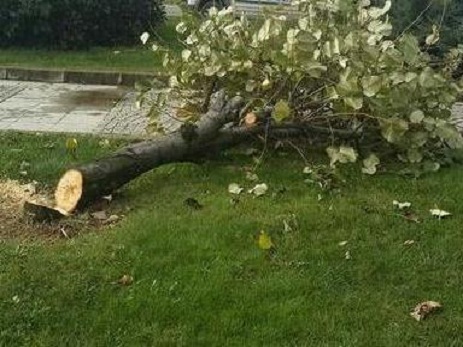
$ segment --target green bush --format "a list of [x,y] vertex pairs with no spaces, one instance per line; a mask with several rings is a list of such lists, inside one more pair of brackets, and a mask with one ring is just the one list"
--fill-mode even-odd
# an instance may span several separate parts
[[104,46],[136,43],[141,33],[151,29],[156,25],[163,22],[165,15],[161,0],[2,0],[2,6],[0,6],[0,46],[48,47],[70,49],[94,46]]

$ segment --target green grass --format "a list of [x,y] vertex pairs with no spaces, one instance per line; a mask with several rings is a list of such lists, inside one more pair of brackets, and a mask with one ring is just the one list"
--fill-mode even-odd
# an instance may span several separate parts
[[[461,166],[416,180],[389,175],[366,177],[350,169],[345,172],[348,181],[339,194],[327,194],[318,202],[319,189],[303,182],[302,163],[296,155],[282,153],[267,159],[258,171],[259,177],[271,187],[267,195],[257,199],[245,194],[233,207],[226,186],[234,181],[248,187],[242,167],[253,164],[249,156],[228,153],[212,163],[169,165],[146,175],[129,185],[120,198],[133,209],[119,225],[112,229],[84,235],[69,241],[20,243],[6,239],[0,246],[0,346],[357,346],[462,346],[463,340],[462,251],[463,182]],[[58,145],[45,152],[36,144],[63,140],[43,135],[38,139],[31,135],[2,134],[0,164],[2,175],[17,176],[17,162],[30,161],[30,177],[51,182],[67,161]],[[421,300],[437,300],[444,304],[444,311],[419,324],[408,315],[409,310]],[[393,213],[393,199],[410,201],[424,222],[420,224],[410,223]],[[276,256],[270,260],[256,245],[255,236],[262,228],[272,236],[277,248]],[[80,138],[81,161],[104,152],[94,138]],[[451,219],[433,220],[427,211],[436,205],[453,213]],[[183,202],[186,197],[194,197],[205,205],[199,212],[188,209]],[[111,283],[124,274],[132,274],[136,282],[125,288]],[[295,214],[299,226],[285,233],[282,221]],[[412,247],[402,245],[408,238],[417,241]],[[272,196],[280,187],[287,187],[286,192]],[[346,249],[350,251],[352,260],[345,260]],[[344,248],[337,244],[344,240],[350,241]],[[24,151],[9,151],[14,147]],[[11,300],[17,294],[19,302]]]
[[[156,54],[151,51],[149,47],[142,46],[140,41],[140,45],[133,47],[92,48],[88,50],[68,51],[37,49],[11,48],[7,49],[0,49],[0,66],[32,68],[59,69],[94,71],[147,72],[155,72],[159,71],[162,65],[162,58],[161,54]],[[179,45],[176,40],[175,29],[176,21],[169,21],[156,31],[156,41],[174,50],[179,50]]]

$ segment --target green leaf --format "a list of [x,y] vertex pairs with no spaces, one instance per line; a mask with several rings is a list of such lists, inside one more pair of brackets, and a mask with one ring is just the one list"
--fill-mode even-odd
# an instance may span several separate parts
[[422,169],[424,172],[425,173],[431,173],[436,172],[440,169],[440,165],[438,162],[434,162],[427,160],[422,163]]
[[372,97],[376,95],[380,90],[382,86],[382,78],[379,76],[370,76],[362,78],[362,83],[363,91],[364,95],[368,97]]
[[419,84],[424,88],[434,88],[436,83],[436,81],[434,78],[434,72],[432,68],[428,67],[426,67],[419,76]]
[[380,122],[382,136],[390,143],[396,143],[400,142],[405,134],[409,128],[408,122],[405,121],[396,117],[388,119],[382,119]]
[[392,4],[391,0],[387,0],[385,3],[385,6],[382,8],[372,7],[369,9],[368,10],[368,14],[371,18],[376,19],[386,14],[391,8]]
[[412,35],[408,34],[404,35],[400,43],[399,49],[402,53],[404,55],[404,59],[409,63],[413,63],[416,59],[420,51],[418,40]]
[[411,113],[409,119],[410,117],[410,122],[413,123],[417,124],[422,122],[425,117],[424,113],[420,110],[416,110]]
[[409,83],[418,77],[419,76],[415,73],[413,72],[407,72],[405,75],[405,82]]
[[309,27],[309,21],[308,17],[303,17],[298,20],[298,22],[299,28],[304,31]]
[[257,36],[257,40],[262,42],[268,40],[270,36],[270,28],[271,24],[270,19],[266,19],[266,20],[262,26],[259,30]]
[[187,49],[184,49],[182,52],[182,58],[184,62],[188,62],[189,59],[192,53],[192,51]]
[[288,118],[290,115],[291,111],[289,105],[286,101],[282,100],[280,100],[280,101],[276,103],[273,112],[272,116],[277,122],[281,122]]
[[363,165],[362,172],[366,174],[372,175],[376,173],[377,169],[376,167],[380,164],[380,160],[379,159],[376,155],[372,153],[367,158],[363,160]]
[[331,146],[326,149],[327,153],[330,158],[330,167],[334,167],[337,162],[343,163],[354,162],[357,160],[358,155],[355,150],[351,147],[342,146],[340,147],[333,147]]
[[407,159],[408,159],[410,163],[418,163],[422,161],[423,157],[423,155],[421,151],[415,148],[412,148],[407,151]]
[[451,142],[452,147],[457,148],[461,147],[463,140],[461,135],[453,124],[443,120],[440,120],[436,123],[435,134],[442,139],[448,141],[446,142]]
[[428,131],[433,131],[435,129],[436,125],[436,119],[435,119],[431,117],[425,117],[423,121],[424,128]]
[[424,131],[420,131],[416,132],[412,132],[411,134],[407,135],[407,138],[410,142],[411,147],[415,148],[419,148],[423,146],[428,141],[429,137],[429,133]]
[[373,33],[382,36],[388,36],[391,34],[392,30],[392,26],[390,23],[386,23],[381,21],[376,20],[371,22],[368,26],[368,30]]
[[300,30],[298,29],[289,29],[287,33],[287,42],[288,44],[293,45],[297,43],[297,35],[299,34]]
[[393,71],[389,76],[390,81],[392,81],[392,83],[394,86],[404,82],[405,80],[405,76],[403,72],[399,71]]
[[344,98],[344,102],[349,106],[353,108],[354,110],[358,110],[362,108],[363,104],[363,98],[361,97],[347,97],[349,98]]

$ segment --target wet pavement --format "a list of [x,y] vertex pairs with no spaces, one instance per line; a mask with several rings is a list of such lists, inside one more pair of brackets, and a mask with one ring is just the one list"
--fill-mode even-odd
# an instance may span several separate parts
[[145,133],[148,123],[147,110],[136,108],[136,93],[132,90],[123,87],[53,83],[4,81],[0,81],[0,130],[36,131],[105,134],[123,134],[140,135]]

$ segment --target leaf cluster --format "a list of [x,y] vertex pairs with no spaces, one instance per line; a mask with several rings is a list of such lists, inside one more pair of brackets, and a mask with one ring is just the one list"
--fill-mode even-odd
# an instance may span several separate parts
[[[414,35],[407,33],[393,37],[394,28],[389,15],[393,3],[388,0],[381,7],[373,6],[369,0],[351,1],[327,0],[295,0],[285,14],[268,12],[262,19],[250,20],[245,15],[237,16],[232,7],[218,11],[213,7],[205,21],[197,21],[191,17],[179,23],[176,29],[185,47],[180,57],[164,52],[164,65],[172,74],[171,87],[180,91],[209,91],[211,85],[225,89],[229,95],[242,95],[247,101],[247,111],[257,113],[272,106],[275,124],[291,123],[300,125],[309,124],[332,129],[350,129],[362,141],[349,141],[332,133],[331,144],[327,149],[332,165],[363,160],[363,173],[374,174],[384,152],[393,153],[399,160],[411,164],[440,161],[439,156],[444,147],[459,148],[463,145],[462,137],[450,121],[452,106],[461,92],[463,84],[451,78],[453,70],[461,59],[463,48],[452,49],[444,56],[442,65],[436,66],[428,52]],[[426,49],[440,42],[439,28],[433,27],[425,38]]]

